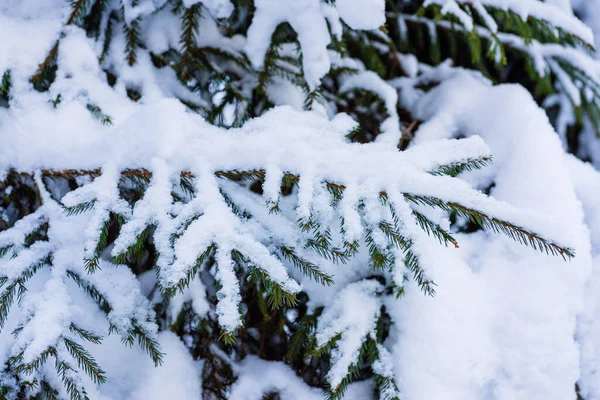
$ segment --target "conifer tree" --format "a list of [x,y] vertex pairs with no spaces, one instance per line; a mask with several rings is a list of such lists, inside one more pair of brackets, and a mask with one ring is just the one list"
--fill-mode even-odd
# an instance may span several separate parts
[[[0,396],[7,398],[73,399],[132,398],[138,389],[123,384],[116,354],[132,354],[133,370],[150,361],[159,371],[191,369],[189,391],[207,399],[284,399],[305,391],[316,398],[342,399],[347,394],[388,400],[405,398],[392,348],[398,337],[390,329],[399,322],[392,314],[414,287],[435,302],[439,252],[461,251],[461,239],[473,234],[508,237],[515,249],[524,246],[565,263],[573,259],[579,242],[565,234],[563,222],[541,211],[520,208],[491,196],[495,182],[486,172],[495,169],[495,156],[470,117],[476,104],[493,95],[521,110],[493,110],[516,125],[552,133],[543,106],[568,150],[585,124],[600,130],[600,77],[593,56],[593,32],[574,16],[552,4],[537,1],[447,0],[50,0],[45,5],[30,0],[0,5],[0,24],[18,41],[24,31],[33,31],[21,53],[0,45],[0,134],[0,211]],[[283,378],[251,379],[259,368]],[[134,358],[142,350],[149,359]]]

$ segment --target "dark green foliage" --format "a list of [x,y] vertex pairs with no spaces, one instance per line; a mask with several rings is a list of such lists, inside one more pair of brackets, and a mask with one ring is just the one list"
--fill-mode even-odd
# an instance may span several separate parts
[[103,113],[101,109],[97,106],[92,104],[87,104],[87,108],[98,121],[104,125],[112,125],[112,118],[109,116]]
[[462,161],[440,166],[434,170],[429,172],[434,175],[446,175],[454,177],[458,176],[461,173],[467,171],[472,171],[481,169],[493,163],[491,157],[484,156],[477,158],[472,158]]
[[9,102],[10,98],[10,92],[12,84],[11,81],[11,74],[10,70],[6,70],[3,74],[0,83],[0,107],[8,107]]
[[491,230],[497,233],[501,233],[520,243],[554,256],[559,255],[565,259],[571,258],[575,256],[574,251],[547,240],[535,233],[526,230],[510,222],[491,217],[480,211],[452,202],[446,202],[435,197],[414,195],[405,193],[404,197],[408,200],[413,203],[441,209],[449,213],[455,214],[468,220],[475,224]]
[[67,207],[65,208],[65,212],[67,216],[71,216],[81,214],[89,211],[93,209],[95,205],[95,201],[88,201],[90,202],[86,202],[78,204],[72,207]]
[[295,267],[302,271],[305,275],[310,277],[314,280],[324,285],[330,286],[333,282],[333,278],[319,270],[317,266],[310,262],[298,256],[294,250],[284,246],[278,248],[280,254],[284,259],[288,261]]
[[105,373],[96,362],[92,355],[79,344],[76,342],[66,338],[63,341],[66,348],[73,358],[77,361],[78,367],[84,371],[96,384],[104,383],[106,380]]

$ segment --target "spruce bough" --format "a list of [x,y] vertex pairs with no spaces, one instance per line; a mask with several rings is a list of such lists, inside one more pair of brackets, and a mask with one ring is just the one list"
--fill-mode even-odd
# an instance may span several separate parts
[[[29,100],[51,114],[49,118],[74,118],[80,133],[67,123],[63,150],[51,148],[61,133],[51,128],[47,146],[23,147],[35,135],[0,152],[4,191],[0,200],[0,329],[12,329],[10,355],[0,375],[0,393],[7,398],[91,398],[90,386],[111,385],[107,373],[93,355],[109,335],[117,335],[125,346],[139,346],[158,367],[165,359],[158,332],[171,331],[183,339],[191,356],[202,361],[202,397],[226,399],[239,376],[236,365],[252,355],[285,363],[308,385],[323,389],[327,398],[341,399],[353,382],[371,379],[376,397],[389,400],[402,398],[388,343],[390,325],[389,300],[400,302],[408,286],[415,285],[427,296],[437,293],[429,255],[438,246],[460,249],[460,236],[481,228],[566,261],[576,255],[545,216],[511,207],[471,187],[460,177],[493,166],[493,155],[481,138],[448,139],[412,144],[421,127],[402,94],[408,86],[422,94],[434,89],[459,68],[431,67],[448,58],[494,82],[521,81],[541,100],[568,95],[579,124],[600,114],[596,102],[599,84],[589,71],[589,39],[586,28],[571,16],[548,21],[542,13],[527,16],[480,1],[404,1],[370,2],[370,14],[357,15],[350,1],[146,1],[73,0],[65,4],[65,19],[33,71],[17,66],[1,71],[0,100],[7,121]],[[86,316],[71,306],[83,295],[93,313]],[[321,305],[309,297],[310,291],[327,290],[329,302]],[[526,76],[506,76],[516,66],[525,66]],[[48,335],[39,329],[40,323],[50,326]]]

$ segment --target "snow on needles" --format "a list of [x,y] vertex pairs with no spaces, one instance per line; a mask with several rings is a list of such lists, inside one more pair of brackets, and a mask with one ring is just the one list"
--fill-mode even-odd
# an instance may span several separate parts
[[546,3],[536,0],[427,0],[423,5],[437,4],[442,6],[442,12],[447,12],[458,17],[466,28],[471,31],[473,24],[472,17],[461,10],[458,4],[476,4],[476,9],[480,10],[479,5],[496,8],[506,11],[511,11],[515,13],[525,20],[530,16],[538,19],[547,21],[554,26],[580,38],[586,42],[592,44],[594,43],[594,37],[591,29],[573,15],[566,13],[558,6],[550,3]]

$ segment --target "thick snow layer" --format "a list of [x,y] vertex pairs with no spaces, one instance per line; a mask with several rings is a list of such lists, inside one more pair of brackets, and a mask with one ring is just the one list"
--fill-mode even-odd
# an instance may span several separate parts
[[[405,396],[417,398],[511,399],[518,398],[573,399],[573,384],[579,377],[579,347],[574,340],[577,315],[583,311],[584,286],[590,275],[592,265],[589,234],[583,219],[583,211],[570,176],[567,160],[562,152],[560,143],[546,117],[523,88],[511,85],[490,87],[467,73],[458,71],[445,82],[420,98],[412,107],[417,116],[426,120],[416,140],[421,142],[459,132],[466,135],[482,135],[494,153],[494,196],[522,207],[532,207],[550,214],[562,221],[566,234],[577,243],[578,255],[572,262],[567,263],[510,246],[504,238],[490,237],[482,233],[460,237],[461,249],[429,250],[439,262],[432,263],[431,272],[438,285],[436,299],[424,298],[415,287],[408,287],[406,299],[396,304],[388,303],[397,326],[393,356],[397,364],[400,388]],[[433,80],[440,79],[444,72],[434,71]]]
[[163,365],[156,367],[142,350],[136,348],[128,349],[122,345],[116,337],[109,337],[102,345],[90,347],[97,360],[108,372],[108,378],[111,384],[98,386],[98,394],[91,399],[96,400],[126,399],[131,400],[161,400],[166,398],[181,399],[202,399],[201,381],[202,362],[194,361],[188,350],[177,336],[170,332],[162,332],[157,337],[165,356]]
[[525,20],[530,16],[539,19],[544,20],[550,23],[554,26],[558,27],[569,33],[579,37],[590,44],[594,44],[594,38],[592,30],[578,19],[571,13],[565,13],[564,8],[550,2],[544,2],[536,0],[431,0],[427,0],[424,5],[433,4],[438,4],[442,6],[443,11],[457,16],[469,31],[473,24],[471,17],[463,11],[459,9],[458,4],[464,4],[479,3],[483,5],[500,9],[507,11],[509,10],[515,13]]
[[320,400],[323,396],[323,392],[318,389],[312,388],[302,381],[289,366],[279,362],[271,362],[262,360],[254,356],[248,356],[240,364],[235,367],[236,372],[239,378],[232,387],[229,397],[230,400],[258,400],[263,399],[266,393],[274,392],[278,392],[281,398],[293,400]]
[[578,320],[578,326],[577,333],[575,338],[580,346],[581,375],[579,384],[582,396],[587,400],[600,400],[600,303],[598,297],[600,286],[600,210],[597,199],[600,194],[600,175],[591,165],[583,163],[574,157],[569,157],[567,161],[568,170],[584,210],[586,223],[590,230],[593,262],[593,270],[591,280],[586,284],[584,309]]
[[385,0],[337,0],[335,4],[338,10],[340,16],[344,21],[347,24],[354,29],[377,29],[385,24]]

